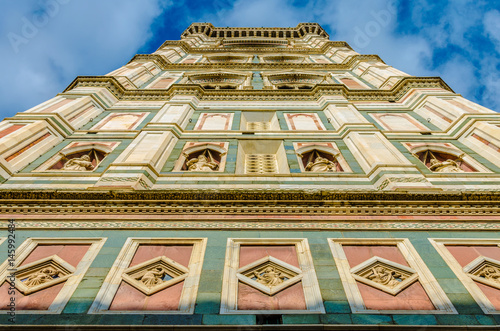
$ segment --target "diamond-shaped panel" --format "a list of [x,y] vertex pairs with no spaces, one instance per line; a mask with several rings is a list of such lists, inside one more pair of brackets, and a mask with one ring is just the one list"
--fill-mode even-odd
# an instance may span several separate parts
[[237,270],[237,276],[240,281],[250,286],[255,288],[264,293],[269,295],[273,295],[286,288],[296,283],[302,279],[302,272],[300,269],[280,260],[270,256],[267,256]]
[[463,268],[464,272],[470,277],[476,281],[481,283],[495,288],[500,289],[500,261],[486,257],[480,256]]
[[65,281],[75,272],[75,268],[71,265],[56,255],[54,255],[25,265],[17,269],[15,274],[16,278],[15,287],[21,292],[26,295],[42,290]]
[[125,270],[122,276],[123,280],[140,291],[149,296],[157,292],[180,282],[186,278],[189,272],[189,269],[178,263],[164,256],[159,256],[159,257],[152,259]]
[[413,283],[418,279],[418,275],[415,270],[392,261],[380,257],[374,256],[350,270],[353,277],[358,281],[393,295],[396,295]]

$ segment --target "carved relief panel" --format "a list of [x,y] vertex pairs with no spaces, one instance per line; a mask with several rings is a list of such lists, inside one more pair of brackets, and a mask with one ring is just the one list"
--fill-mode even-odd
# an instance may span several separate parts
[[113,314],[123,311],[128,313],[185,314],[193,313],[206,244],[206,238],[157,238],[153,239],[139,238],[128,238],[116,261],[107,276],[102,287],[88,313],[108,313]]
[[353,313],[433,313],[456,313],[455,309],[439,285],[407,239],[329,239],[330,246],[350,305]]
[[233,314],[294,313],[325,313],[311,257],[306,239],[228,239],[222,294],[221,314]]
[[15,287],[15,295],[16,309],[18,313],[27,313],[35,311],[39,313],[61,313],[90,265],[104,243],[105,239],[101,238],[66,238],[62,239],[52,238],[29,238],[16,250],[15,267],[16,271],[13,278],[11,278],[7,260],[0,267],[0,310],[8,309],[7,304],[12,296],[8,294],[10,284]]
[[477,303],[486,314],[500,314],[500,240],[496,239],[465,239],[441,238],[439,239],[429,239],[429,240],[458,278],[466,288]]

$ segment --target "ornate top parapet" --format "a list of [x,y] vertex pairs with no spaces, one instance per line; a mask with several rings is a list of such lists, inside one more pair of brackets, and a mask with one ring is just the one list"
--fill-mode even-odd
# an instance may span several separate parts
[[317,23],[300,23],[294,28],[281,28],[277,27],[273,28],[241,27],[229,27],[225,28],[219,27],[215,27],[210,23],[193,23],[182,33],[181,38],[185,38],[197,34],[202,34],[210,38],[234,38],[257,37],[283,39],[299,39],[308,34],[313,34],[327,39],[330,37],[323,28]]

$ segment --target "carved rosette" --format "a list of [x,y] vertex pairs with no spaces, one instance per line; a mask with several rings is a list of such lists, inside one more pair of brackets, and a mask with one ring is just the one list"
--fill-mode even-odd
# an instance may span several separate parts
[[500,261],[491,258],[480,256],[463,268],[463,270],[469,277],[478,282],[495,288],[500,289]]
[[143,293],[149,296],[184,280],[188,275],[189,269],[178,263],[164,256],[159,256],[159,257],[152,259],[125,270],[121,278],[130,285]]
[[356,266],[350,270],[352,275],[357,281],[395,296],[413,283],[418,280],[418,274],[414,269],[386,259],[376,256],[375,256]]
[[268,256],[251,263],[237,270],[237,278],[242,282],[270,296],[271,296],[293,285],[302,279],[302,270],[285,262],[271,256]]
[[65,281],[72,276],[75,271],[74,267],[56,255],[53,255],[34,262],[30,263],[18,268],[15,274],[16,277],[15,286],[20,292],[26,295],[45,289]]

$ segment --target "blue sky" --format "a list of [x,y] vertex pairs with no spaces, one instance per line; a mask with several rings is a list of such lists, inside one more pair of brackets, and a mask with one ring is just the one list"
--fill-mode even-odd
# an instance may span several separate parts
[[125,64],[135,53],[151,53],[166,40],[178,40],[183,30],[192,22],[210,22],[216,26],[273,26],[280,27],[295,26],[300,22],[319,22],[330,35],[330,39],[346,41],[358,52],[364,54],[378,54],[386,63],[415,76],[441,76],[458,94],[500,112],[500,1],[436,0],[405,1],[354,0],[350,1],[320,0],[301,1],[279,0],[216,0],[212,1],[156,0],[30,0],[16,1],[0,0],[0,56],[3,66],[3,78],[0,93],[0,118],[11,116],[51,98],[64,90],[75,77],[81,75],[103,75]]

